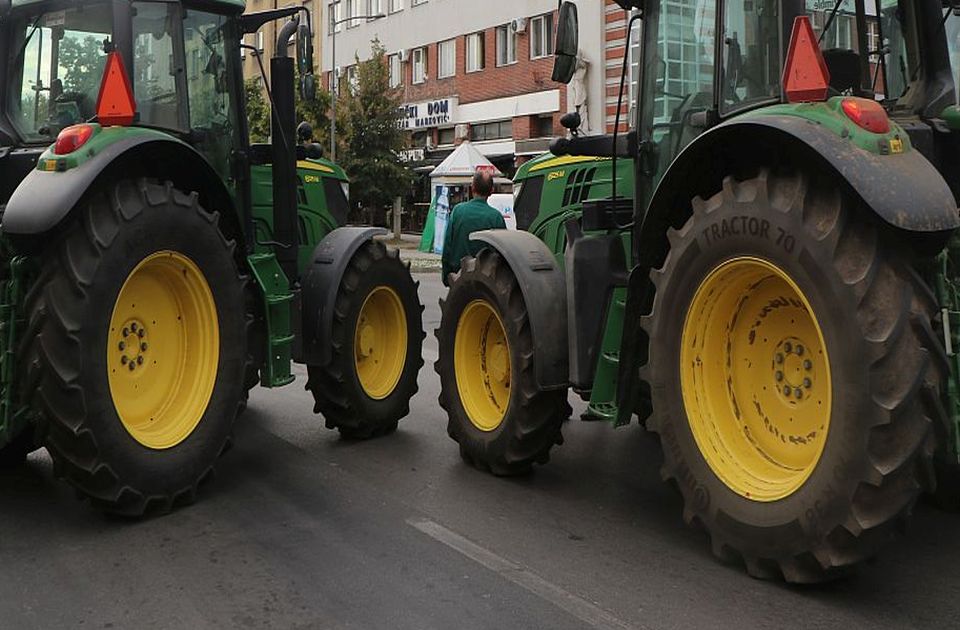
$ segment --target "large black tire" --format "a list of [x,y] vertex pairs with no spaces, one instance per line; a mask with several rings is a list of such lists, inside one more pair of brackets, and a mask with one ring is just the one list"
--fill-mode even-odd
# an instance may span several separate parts
[[[363,244],[354,255],[343,274],[334,307],[334,319],[331,343],[333,351],[331,360],[324,366],[308,366],[308,382],[306,386],[315,398],[315,413],[324,414],[327,428],[338,430],[344,438],[359,440],[386,435],[396,430],[399,420],[409,415],[409,402],[418,390],[417,378],[423,363],[421,351],[425,334],[422,323],[423,306],[419,303],[418,283],[413,280],[408,266],[401,261],[397,250],[386,248],[382,242],[372,240]],[[384,291],[392,292],[393,300],[398,300],[396,326],[405,326],[406,344],[402,354],[402,364],[395,383],[381,391],[367,391],[358,372],[356,336],[361,313],[368,299],[376,292],[382,296]]]
[[[535,463],[546,464],[552,445],[561,443],[561,424],[570,413],[565,390],[542,391],[538,389],[534,374],[534,343],[552,343],[556,340],[534,340],[526,306],[517,278],[498,252],[484,248],[476,258],[464,258],[460,272],[453,277],[446,299],[441,301],[442,319],[436,334],[440,345],[435,368],[441,379],[440,406],[448,413],[448,435],[459,444],[461,457],[470,465],[498,476],[527,474]],[[461,319],[470,304],[481,303],[484,313],[496,314],[487,326],[498,326],[498,335],[505,333],[509,355],[508,392],[505,409],[502,400],[497,402],[500,418],[478,418],[486,410],[474,406],[475,422],[465,407],[462,392],[458,384],[457,369],[478,370],[473,376],[461,373],[461,377],[486,378],[479,373],[481,360],[475,365],[456,361],[457,334],[468,334],[461,331]]]
[[[218,215],[200,207],[197,195],[145,180],[122,180],[86,198],[63,231],[43,252],[41,276],[26,298],[30,329],[19,355],[23,395],[40,414],[41,439],[53,458],[55,470],[96,506],[112,513],[134,516],[167,511],[176,504],[192,502],[199,484],[211,474],[214,463],[229,444],[234,420],[241,405],[247,356],[247,320],[244,315],[244,278],[238,270],[233,244],[218,229]],[[111,319],[128,276],[158,252],[173,252],[192,262],[208,286],[218,326],[218,345],[206,336],[210,348],[217,349],[216,376],[200,369],[200,374],[212,384],[211,393],[192,406],[200,420],[182,439],[166,448],[151,448],[126,428],[114,400],[108,373],[115,367],[115,331],[111,331]],[[145,396],[154,385],[151,378],[138,385]],[[158,364],[147,355],[142,370]],[[180,315],[175,315],[176,323],[165,330],[180,330]],[[146,314],[157,305],[149,303],[140,307]],[[182,310],[185,327],[190,316]],[[127,368],[134,361],[122,361]]]
[[[742,560],[751,576],[807,583],[833,579],[872,555],[903,528],[920,493],[933,485],[934,424],[946,422],[938,400],[938,387],[946,372],[946,359],[930,324],[937,307],[932,295],[912,267],[907,248],[862,205],[828,177],[800,173],[762,174],[745,182],[726,177],[721,191],[708,199],[694,198],[690,220],[669,234],[670,249],[661,268],[650,275],[656,293],[651,310],[640,322],[649,342],[649,356],[639,375],[652,391],[653,413],[647,426],[659,435],[665,456],[662,473],[683,495],[685,522],[702,526],[710,535],[714,552],[723,559]],[[764,260],[784,270],[804,294],[820,326],[829,361],[832,401],[824,446],[803,484],[779,500],[763,501],[745,497],[719,478],[696,441],[682,391],[681,336],[698,288],[712,270],[740,256]],[[749,383],[756,402],[763,382]],[[770,426],[783,427],[783,416],[771,420]]]

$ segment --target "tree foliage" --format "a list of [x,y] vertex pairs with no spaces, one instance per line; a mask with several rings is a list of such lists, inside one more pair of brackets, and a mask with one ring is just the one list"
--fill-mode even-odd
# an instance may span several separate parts
[[398,196],[403,195],[410,184],[410,172],[399,162],[399,153],[403,148],[403,136],[398,124],[398,111],[401,104],[401,92],[389,86],[389,70],[384,47],[376,39],[372,43],[371,56],[367,61],[357,62],[356,84],[341,90],[338,102],[338,126],[343,130],[338,136],[338,161],[345,169],[351,181],[351,201],[354,208],[368,209],[377,215]]
[[254,143],[267,142],[270,136],[270,121],[271,111],[264,94],[264,90],[259,85],[257,79],[249,79],[245,81],[245,92],[246,110],[250,141]]
[[[245,80],[245,92],[247,115],[251,142],[268,142],[271,132],[271,108],[266,91],[260,85],[257,78]],[[318,143],[326,150],[329,145],[329,125],[330,95],[324,91],[318,91],[313,101],[307,101],[301,98],[298,89],[295,98],[297,124],[304,121],[310,123],[314,131],[313,140]]]
[[103,43],[91,35],[81,38],[65,37],[60,41],[59,56],[59,66],[66,70],[63,80],[64,91],[96,95],[101,81],[106,60],[103,50]]

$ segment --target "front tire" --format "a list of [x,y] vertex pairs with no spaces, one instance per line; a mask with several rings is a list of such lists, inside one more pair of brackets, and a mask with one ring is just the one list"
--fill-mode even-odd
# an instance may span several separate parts
[[460,272],[453,278],[446,300],[441,301],[442,320],[438,330],[439,356],[435,368],[441,379],[440,405],[448,413],[448,435],[459,444],[461,456],[468,464],[499,476],[525,474],[536,463],[547,463],[552,446],[561,442],[561,424],[569,415],[565,390],[539,391],[534,375],[534,343],[551,343],[555,340],[534,340],[525,302],[517,278],[499,253],[485,248],[476,258],[465,258]]
[[239,273],[233,246],[218,229],[218,216],[200,207],[197,196],[142,179],[113,184],[78,208],[62,236],[43,253],[42,275],[26,299],[31,334],[21,349],[19,363],[25,371],[22,394],[40,414],[41,435],[59,473],[97,506],[111,512],[134,516],[170,509],[175,503],[192,501],[199,484],[210,475],[215,461],[227,447],[242,398],[247,354],[247,324],[244,312],[244,279]]
[[904,248],[855,200],[840,192],[833,181],[800,174],[774,175],[765,172],[747,181],[724,180],[722,191],[707,200],[694,199],[692,216],[680,229],[669,232],[670,249],[662,268],[650,275],[656,290],[652,310],[641,322],[649,340],[649,358],[640,375],[651,387],[654,413],[647,426],[661,438],[664,455],[663,477],[676,485],[684,499],[684,520],[702,525],[710,534],[715,554],[727,559],[741,558],[752,576],[811,583],[833,578],[872,555],[902,528],[922,490],[932,487],[933,423],[942,421],[935,401],[946,363],[929,323],[936,307],[929,292],[910,265]]
[[324,414],[327,428],[337,429],[344,438],[367,439],[388,434],[396,430],[399,420],[409,414],[409,401],[418,390],[417,378],[423,363],[421,352],[423,339],[422,311],[417,288],[407,266],[402,263],[397,250],[387,249],[383,243],[371,240],[363,244],[354,255],[343,274],[334,307],[334,322],[331,342],[333,350],[330,362],[324,366],[308,366],[308,389],[315,398],[315,412]]

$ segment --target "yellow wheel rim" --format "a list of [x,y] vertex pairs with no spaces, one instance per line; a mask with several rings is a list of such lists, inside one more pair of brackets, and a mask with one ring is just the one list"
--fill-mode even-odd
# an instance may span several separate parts
[[391,394],[400,380],[405,363],[407,344],[407,326],[406,317],[400,297],[391,287],[379,286],[369,293],[361,308],[355,331],[354,342],[355,366],[360,383],[366,395],[375,400],[384,399]]
[[454,352],[455,373],[459,396],[464,409],[473,425],[482,431],[492,431],[498,428],[502,422],[509,404],[511,379],[510,348],[502,321],[495,308],[483,300],[474,300],[467,305],[460,317],[455,335]]
[[202,273],[193,261],[178,252],[160,251],[142,260],[128,276],[117,298],[110,321],[107,352],[108,382],[113,403],[123,425],[130,435],[142,445],[157,450],[171,448],[185,440],[198,426],[209,404],[216,380],[220,350],[218,315],[212,293]]
[[688,421],[697,445],[713,472],[733,491],[753,501],[768,502],[786,498],[800,488],[816,468],[826,443],[830,420],[832,389],[829,360],[821,329],[806,297],[787,273],[770,262],[742,256],[715,267],[698,288],[684,322],[681,350],[681,385]]

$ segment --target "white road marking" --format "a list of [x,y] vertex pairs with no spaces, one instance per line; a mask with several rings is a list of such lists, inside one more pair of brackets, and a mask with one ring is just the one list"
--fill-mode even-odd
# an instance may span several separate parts
[[422,355],[424,359],[434,363],[438,360],[439,356],[437,351],[431,348],[424,347],[422,350]]
[[519,565],[488,550],[435,522],[428,519],[410,518],[407,523],[421,532],[456,551],[567,612],[592,627],[605,630],[637,630],[636,627],[617,618],[609,612],[547,580]]

